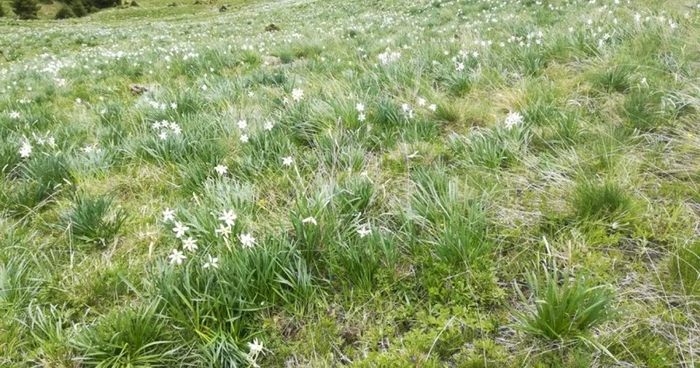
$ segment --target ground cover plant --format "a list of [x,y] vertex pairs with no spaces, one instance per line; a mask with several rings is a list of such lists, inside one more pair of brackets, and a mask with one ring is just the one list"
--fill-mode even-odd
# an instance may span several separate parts
[[57,11],[75,12],[61,3],[44,4],[28,18],[12,12],[14,1],[3,1],[0,22],[0,367],[95,367],[486,367],[695,366],[700,358],[700,111],[700,5],[697,1],[615,0],[376,0],[188,1],[143,0],[68,20],[53,20]]

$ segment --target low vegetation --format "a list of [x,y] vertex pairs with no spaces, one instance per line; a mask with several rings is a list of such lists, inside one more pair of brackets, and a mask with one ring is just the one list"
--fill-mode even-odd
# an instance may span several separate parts
[[50,3],[15,0],[5,2],[0,26],[0,366],[25,367],[328,367],[581,367],[602,366],[639,367],[695,366],[700,359],[700,238],[700,113],[699,62],[700,6],[697,1],[609,0],[496,0],[208,1],[139,0],[139,4],[76,0]]

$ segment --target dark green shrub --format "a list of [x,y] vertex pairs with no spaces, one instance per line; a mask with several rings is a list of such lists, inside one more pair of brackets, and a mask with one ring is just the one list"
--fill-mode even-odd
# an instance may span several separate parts
[[16,15],[21,19],[38,19],[38,11],[41,10],[37,0],[13,0],[12,5],[13,10]]
[[83,2],[84,1],[76,0],[70,6],[70,8],[76,17],[82,17],[88,14],[88,11]]
[[55,16],[55,19],[67,19],[72,18],[76,16],[69,6],[63,4]]

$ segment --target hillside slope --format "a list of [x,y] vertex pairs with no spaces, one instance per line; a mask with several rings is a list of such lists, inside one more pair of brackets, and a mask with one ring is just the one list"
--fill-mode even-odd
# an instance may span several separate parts
[[64,367],[167,366],[360,367],[693,366],[700,357],[698,301],[700,294],[700,83],[700,4],[696,1],[559,0],[349,1],[298,0],[246,2],[200,4],[142,0],[139,7],[105,10],[74,21],[0,21],[0,365]]

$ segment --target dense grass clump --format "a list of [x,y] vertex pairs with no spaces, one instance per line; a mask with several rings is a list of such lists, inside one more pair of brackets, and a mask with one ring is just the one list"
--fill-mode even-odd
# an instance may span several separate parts
[[585,182],[578,185],[573,194],[572,202],[578,218],[583,220],[587,219],[592,220],[613,220],[621,216],[628,214],[633,208],[633,200],[630,194],[616,183],[612,182],[596,183]]
[[534,336],[550,340],[580,339],[589,343],[591,337],[591,329],[600,325],[611,317],[611,304],[613,297],[609,286],[592,284],[589,278],[582,275],[575,275],[570,271],[557,269],[556,263],[550,267],[544,266],[542,273],[535,270],[530,271],[526,274],[528,290],[530,294],[530,300],[520,291],[521,298],[524,303],[531,301],[525,311],[515,311],[516,327],[524,332]]
[[593,86],[607,92],[614,92],[623,93],[628,91],[631,86],[631,76],[633,69],[628,64],[621,64],[609,68],[593,76],[592,80]]
[[68,6],[67,5],[63,5],[56,14],[55,17],[57,19],[67,19],[72,18],[76,16],[72,9]]
[[679,290],[688,295],[697,295],[700,291],[700,242],[696,241],[686,246],[679,248],[677,252],[670,257],[669,264],[669,269],[674,286]]
[[12,0],[12,7],[13,11],[20,19],[27,20],[37,19],[40,6],[37,0]]
[[65,228],[73,238],[80,241],[104,245],[116,237],[119,233],[127,217],[126,211],[121,208],[113,209],[113,196],[100,196],[92,197],[82,193],[77,194],[72,209],[64,215],[63,219]]
[[[234,366],[245,362],[243,343],[253,337],[256,331],[256,312],[280,306],[304,310],[314,293],[314,286],[305,263],[287,239],[269,239],[254,249],[232,252],[221,249],[218,258],[220,266],[206,270],[199,267],[189,267],[182,270],[164,269],[155,281],[158,294],[163,301],[164,312],[190,338],[196,338],[198,348],[207,354],[214,354],[217,365]],[[225,349],[217,353],[215,347]]]
[[72,180],[73,176],[66,160],[61,156],[43,155],[21,163],[16,169],[20,178],[2,183],[5,187],[0,197],[0,201],[11,214],[23,214],[43,206],[55,200],[55,196],[64,190],[71,190],[73,186]]
[[174,348],[171,340],[175,336],[165,320],[158,314],[157,304],[133,307],[104,316],[93,325],[80,332],[71,342],[72,346],[81,354],[80,364],[89,367],[165,366],[177,364],[180,358],[177,354],[179,349]]
[[[388,0],[312,1],[233,0],[223,5],[201,0],[39,0],[2,0],[27,7],[28,15],[9,12],[0,22],[0,366],[85,367],[487,367],[692,366],[699,360],[697,225],[700,221],[700,106],[697,69],[700,10],[688,1]],[[549,261],[543,268],[531,266],[544,257]]]

